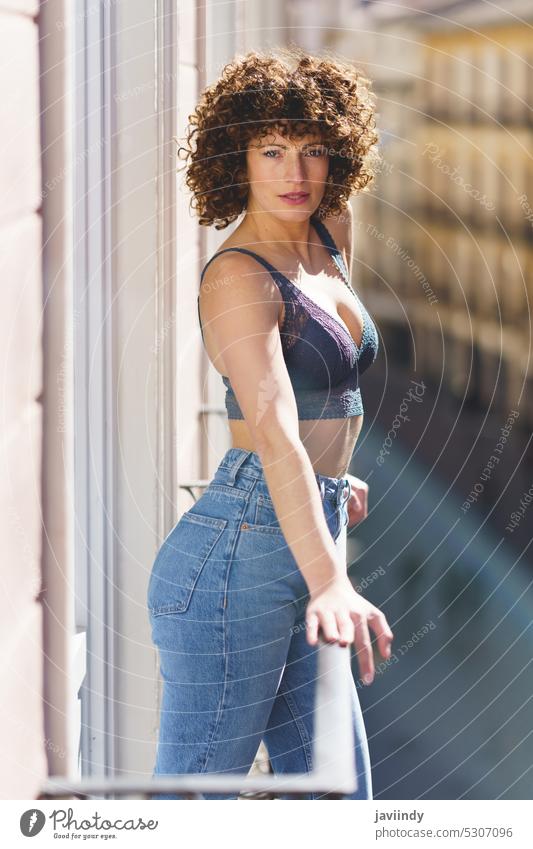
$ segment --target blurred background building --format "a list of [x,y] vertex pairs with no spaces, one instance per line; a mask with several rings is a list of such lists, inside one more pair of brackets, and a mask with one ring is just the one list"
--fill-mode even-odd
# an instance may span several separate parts
[[173,135],[183,136],[200,92],[237,53],[292,42],[312,50],[329,49],[367,69],[377,95],[382,164],[374,186],[352,201],[357,223],[353,282],[377,323],[381,344],[377,363],[362,379],[366,418],[350,471],[370,483],[369,517],[350,533],[350,573],[361,592],[385,611],[396,637],[390,662],[379,663],[373,686],[359,690],[369,737],[376,799],[528,799],[533,788],[531,539],[532,429],[530,297],[533,277],[533,51],[531,2],[374,2],[306,0],[175,0],[99,2],[95,0],[0,0],[3,155],[0,159],[2,264],[6,305],[2,338],[4,465],[4,583],[2,614],[3,798],[35,798],[45,774],[77,773],[84,776],[152,774],[161,686],[145,608],[146,584],[158,544],[209,478],[229,443],[220,377],[206,361],[195,310],[201,268],[228,233],[198,227],[177,167]]

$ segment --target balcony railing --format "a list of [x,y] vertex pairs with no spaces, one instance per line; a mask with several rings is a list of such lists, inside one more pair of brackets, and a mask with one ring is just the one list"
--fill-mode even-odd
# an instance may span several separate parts
[[202,793],[234,794],[242,792],[269,793],[269,799],[281,794],[297,798],[311,792],[323,794],[328,798],[341,798],[358,790],[355,762],[351,688],[353,684],[350,659],[351,655],[350,646],[343,647],[336,643],[327,643],[319,635],[316,690],[315,695],[315,721],[313,751],[313,769],[310,773],[277,775],[199,774],[154,776],[149,778],[115,777],[92,777],[73,779],[63,776],[51,776],[44,782],[39,799],[74,797],[82,799],[93,797],[114,798],[118,797],[150,799],[154,794],[178,794],[194,799],[202,799]]

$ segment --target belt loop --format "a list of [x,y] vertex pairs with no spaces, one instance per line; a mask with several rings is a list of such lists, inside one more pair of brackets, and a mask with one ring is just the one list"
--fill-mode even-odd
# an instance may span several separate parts
[[[345,478],[340,479],[340,484],[337,490],[337,507],[342,503],[343,507],[348,500],[351,492],[351,487],[349,479],[345,477]],[[347,490],[345,494],[346,488]]]
[[239,449],[243,452],[242,455],[238,456],[230,467],[227,474],[227,481],[230,486],[233,486],[235,483],[236,476],[241,466],[244,462],[250,455],[252,452],[248,450],[244,449]]

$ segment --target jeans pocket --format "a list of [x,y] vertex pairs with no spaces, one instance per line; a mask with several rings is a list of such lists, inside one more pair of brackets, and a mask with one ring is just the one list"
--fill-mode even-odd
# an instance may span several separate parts
[[227,525],[227,520],[186,512],[181,517],[161,546],[154,562],[147,590],[147,607],[153,616],[187,611],[193,591],[207,558]]
[[254,525],[259,530],[264,530],[276,532],[282,534],[282,530],[272,501],[269,496],[259,493],[256,498],[256,502],[254,520]]

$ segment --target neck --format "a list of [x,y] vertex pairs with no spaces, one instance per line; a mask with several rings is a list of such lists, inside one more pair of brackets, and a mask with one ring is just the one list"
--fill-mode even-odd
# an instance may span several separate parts
[[309,246],[312,230],[310,220],[313,214],[304,220],[298,221],[290,221],[281,219],[262,209],[248,209],[241,225],[251,240],[258,245],[264,243],[269,244],[273,243],[279,253],[298,257],[305,265],[309,265],[311,260]]

